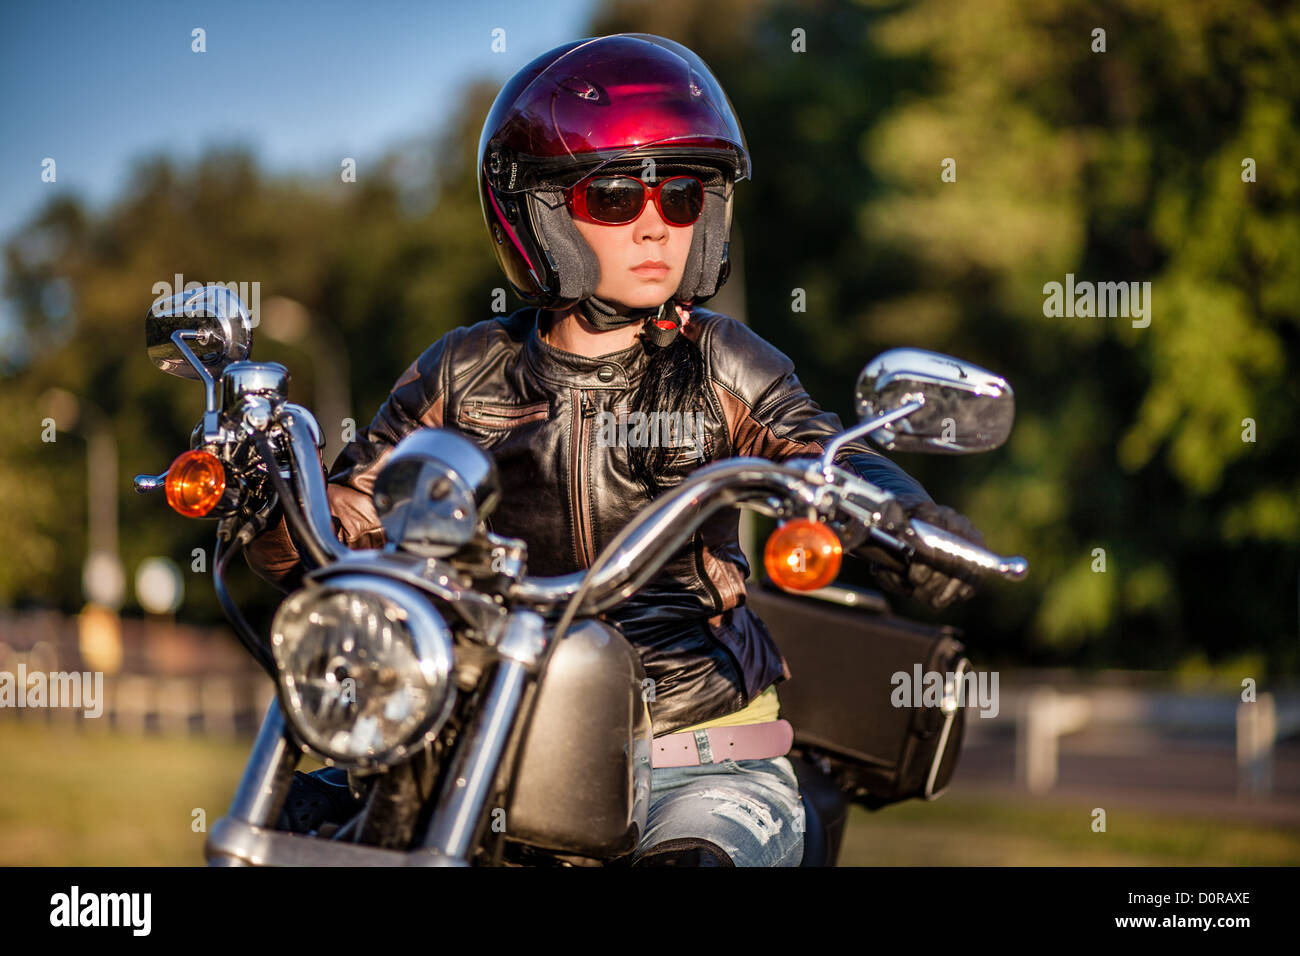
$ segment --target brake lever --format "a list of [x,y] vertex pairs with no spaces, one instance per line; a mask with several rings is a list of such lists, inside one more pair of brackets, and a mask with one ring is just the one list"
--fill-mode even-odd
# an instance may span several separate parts
[[[869,485],[872,492],[878,493],[870,508],[864,507],[842,493],[836,496],[836,506],[864,531],[865,537],[851,546],[855,551],[872,546],[879,548],[885,556],[902,563],[893,570],[903,570],[914,558],[916,549],[912,544],[878,525],[879,511],[893,495]],[[855,476],[848,475],[849,480],[866,484]],[[841,492],[853,490],[842,486]]]

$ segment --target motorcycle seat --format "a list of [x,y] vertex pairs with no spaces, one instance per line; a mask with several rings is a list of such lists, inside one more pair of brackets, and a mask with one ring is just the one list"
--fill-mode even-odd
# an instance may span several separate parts
[[848,800],[838,786],[819,769],[796,752],[788,755],[799,782],[800,797],[805,813],[804,851],[800,867],[818,867],[835,866],[848,807]]
[[801,789],[800,796],[805,816],[803,856],[799,867],[819,867],[826,866],[826,838],[825,829],[817,813],[816,806],[809,798],[807,792]]

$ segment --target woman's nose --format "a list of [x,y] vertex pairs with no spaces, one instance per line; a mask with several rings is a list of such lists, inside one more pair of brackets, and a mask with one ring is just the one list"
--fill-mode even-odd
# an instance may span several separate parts
[[651,199],[646,205],[635,226],[637,237],[649,240],[654,240],[662,238],[667,235],[668,226],[660,215],[656,203]]

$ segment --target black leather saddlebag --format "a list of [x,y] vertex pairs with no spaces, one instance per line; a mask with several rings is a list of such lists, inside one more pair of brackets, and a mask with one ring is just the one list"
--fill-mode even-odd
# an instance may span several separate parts
[[873,810],[908,798],[934,799],[946,788],[954,772],[964,730],[964,708],[957,706],[959,686],[970,667],[956,629],[914,622],[895,616],[874,592],[825,589],[842,598],[851,594],[859,598],[855,606],[783,591],[771,584],[750,582],[747,604],[767,626],[789,664],[792,678],[778,684],[781,714],[794,727],[794,750],[826,769],[855,800]]

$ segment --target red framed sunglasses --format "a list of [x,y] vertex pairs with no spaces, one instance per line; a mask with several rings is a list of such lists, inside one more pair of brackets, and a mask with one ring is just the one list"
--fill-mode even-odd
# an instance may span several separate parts
[[698,220],[703,210],[704,188],[700,178],[687,175],[669,177],[650,187],[641,180],[628,175],[598,175],[580,182],[566,191],[566,203],[575,217],[590,222],[609,225],[631,223],[640,217],[649,201],[653,199],[660,215],[668,224],[679,226],[690,225]]

